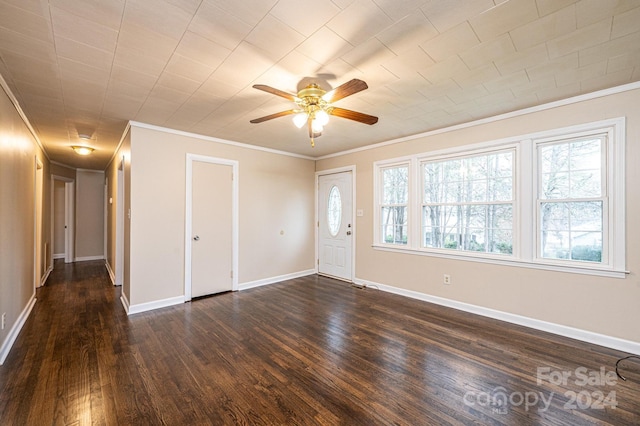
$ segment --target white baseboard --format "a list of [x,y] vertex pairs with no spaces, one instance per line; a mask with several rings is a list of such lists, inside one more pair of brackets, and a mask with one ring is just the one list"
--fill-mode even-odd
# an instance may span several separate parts
[[29,316],[36,302],[35,291],[31,298],[19,316],[11,329],[8,334],[5,340],[0,348],[0,365],[2,365],[6,359],[7,356],[24,324]]
[[125,307],[128,315],[136,314],[152,310],[180,304],[185,302],[184,296],[183,295],[175,297],[154,301],[134,305],[130,305],[127,300],[127,304]]
[[45,273],[41,279],[40,285],[39,285],[40,287],[44,285],[50,274],[53,270],[53,266],[50,266]]
[[105,266],[106,268],[112,283],[115,287],[116,284],[115,279],[115,275],[112,269],[107,260],[105,260]]
[[53,259],[64,259],[66,257],[64,253],[60,253],[62,254],[53,254]]
[[129,307],[130,305],[128,300],[123,291],[120,298],[120,300],[124,308],[126,313],[129,314]]
[[76,257],[74,260],[74,262],[90,261],[95,260],[104,260],[104,255],[100,255],[98,256],[92,256]]
[[269,278],[257,280],[241,284],[237,287],[240,291],[275,283],[287,280],[315,274],[316,272],[313,268],[308,270],[302,271],[297,272]]
[[383,291],[448,307],[467,312],[527,327],[602,346],[634,354],[640,355],[640,342],[636,342],[566,326],[519,315],[496,310],[453,300],[404,289],[356,278],[353,282],[368,287],[377,288]]

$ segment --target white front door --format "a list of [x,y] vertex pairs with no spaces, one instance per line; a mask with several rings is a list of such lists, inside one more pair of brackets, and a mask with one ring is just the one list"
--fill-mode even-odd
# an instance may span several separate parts
[[320,175],[318,182],[319,187],[318,196],[318,216],[319,222],[318,239],[319,243],[318,252],[319,258],[318,273],[345,280],[352,281],[352,248],[354,233],[352,203],[352,171],[334,174]]
[[193,161],[192,167],[191,264],[191,297],[198,297],[233,290],[233,193],[232,189],[233,167],[229,165],[198,161]]

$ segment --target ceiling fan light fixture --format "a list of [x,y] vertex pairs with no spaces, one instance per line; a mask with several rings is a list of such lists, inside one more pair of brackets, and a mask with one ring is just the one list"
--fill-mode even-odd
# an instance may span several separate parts
[[312,129],[313,133],[322,133],[323,129],[323,125],[317,118],[312,120]]
[[86,146],[77,146],[75,145],[70,147],[79,155],[83,155],[84,156],[89,155],[96,149]]
[[298,128],[302,128],[306,123],[308,119],[308,114],[305,112],[301,112],[295,115],[294,114],[293,121],[294,125]]
[[318,121],[321,126],[322,126],[326,125],[329,121],[329,115],[325,110],[321,109],[315,115],[315,121]]

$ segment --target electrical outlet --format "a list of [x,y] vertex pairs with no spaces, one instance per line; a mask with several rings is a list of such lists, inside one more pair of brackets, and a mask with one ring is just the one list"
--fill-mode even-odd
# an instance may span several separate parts
[[6,317],[6,312],[2,314],[1,321],[1,329],[5,329]]
[[444,274],[443,280],[443,284],[448,285],[452,284],[451,283],[451,278],[449,274]]

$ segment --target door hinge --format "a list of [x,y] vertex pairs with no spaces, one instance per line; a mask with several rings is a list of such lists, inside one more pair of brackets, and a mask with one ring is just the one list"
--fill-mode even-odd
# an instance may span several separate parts
[[317,265],[319,265],[319,259],[317,259]]
[[319,220],[317,223],[317,227],[319,227]]
[[230,278],[234,279],[233,278],[233,270],[231,270],[230,273]]

